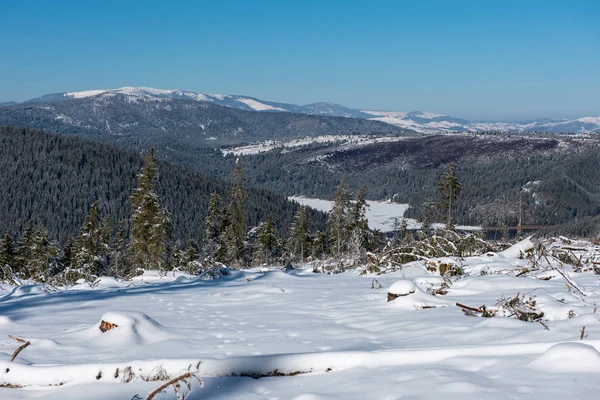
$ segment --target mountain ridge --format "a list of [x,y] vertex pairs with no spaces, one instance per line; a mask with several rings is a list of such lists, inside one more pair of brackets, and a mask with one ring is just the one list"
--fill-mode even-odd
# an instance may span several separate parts
[[[246,111],[267,112],[288,112],[300,114],[358,118],[382,122],[386,124],[415,131],[420,133],[496,131],[514,133],[540,132],[585,134],[600,133],[600,117],[587,116],[573,119],[560,118],[554,119],[547,118],[528,121],[473,121],[443,114],[419,111],[408,112],[355,109],[331,102],[319,102],[303,105],[262,100],[252,96],[225,94],[209,94],[177,89],[159,89],[143,87],[126,86],[118,89],[97,89],[75,92],[52,93],[31,99],[19,104],[42,103],[54,102],[64,100],[83,99],[100,95],[121,95],[137,97],[147,97],[157,99],[174,99],[200,101]],[[14,101],[7,104],[3,102],[0,106],[15,105]]]

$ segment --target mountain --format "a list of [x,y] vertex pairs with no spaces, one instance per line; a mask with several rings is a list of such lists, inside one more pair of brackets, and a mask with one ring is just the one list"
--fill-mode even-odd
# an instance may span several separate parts
[[14,105],[19,103],[13,101],[5,102],[1,102],[0,100],[0,107],[5,106],[9,106]]
[[373,120],[422,133],[495,131],[520,133],[533,132],[568,133],[583,134],[600,132],[600,117],[586,117],[575,119],[540,120],[520,122],[471,121],[442,114],[421,111],[405,112],[352,109],[335,103],[321,102],[305,105],[299,105],[261,100],[255,97],[235,95],[207,94],[176,89],[172,90],[167,90],[142,87],[124,87],[116,89],[58,93],[46,95],[24,102],[28,104],[55,102],[64,100],[83,99],[99,96],[123,95],[132,100],[137,98],[190,100],[209,103],[241,110],[276,113],[286,112],[311,115],[347,117]]
[[[30,219],[48,229],[52,238],[64,243],[69,236],[78,232],[91,204],[97,200],[101,214],[110,216],[114,224],[130,216],[130,197],[137,184],[137,175],[142,165],[142,159],[139,154],[69,136],[50,134],[31,129],[0,126],[0,168],[3,172],[0,176],[0,219],[2,223],[0,234],[8,233],[15,237]],[[171,214],[174,238],[184,244],[190,239],[201,240],[211,192],[217,192],[226,200],[229,183],[167,162],[160,162],[157,190],[161,202]],[[245,203],[248,226],[255,226],[271,214],[280,234],[285,234],[299,206],[280,195],[266,190],[249,188]],[[322,213],[310,212],[315,229],[324,229],[325,219]]]

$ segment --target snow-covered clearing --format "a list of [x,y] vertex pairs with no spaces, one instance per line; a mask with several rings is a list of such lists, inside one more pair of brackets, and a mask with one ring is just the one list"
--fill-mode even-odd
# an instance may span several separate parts
[[[410,263],[403,270],[385,275],[358,275],[358,269],[336,275],[314,274],[311,269],[234,271],[219,280],[205,280],[184,276],[160,278],[152,274],[125,284],[106,277],[94,289],[85,283],[66,290],[47,292],[39,284],[14,288],[2,284],[0,297],[0,385],[24,386],[20,389],[0,388],[1,399],[129,399],[138,394],[143,398],[168,378],[193,369],[204,383],[203,389],[195,386],[190,399],[447,399],[596,398],[600,385],[600,325],[596,305],[600,300],[599,277],[590,269],[577,273],[570,267],[563,270],[569,281],[555,270],[519,274],[528,264],[517,247],[504,252],[452,261],[460,262],[467,275],[452,282],[445,295],[432,295],[428,290],[439,286],[443,278],[428,271],[422,261]],[[545,324],[522,321],[506,316],[487,318],[465,315],[456,302],[475,308],[486,305],[491,309],[502,298],[533,298]],[[20,344],[8,338],[8,334],[31,342],[12,363],[8,358]],[[102,319],[118,326],[103,333],[99,328]],[[401,297],[385,302],[389,287]],[[172,388],[160,398],[173,398]],[[163,381],[146,381],[158,376]]]
[[406,137],[383,136],[363,135],[324,135],[322,136],[310,136],[301,138],[279,141],[270,140],[252,144],[223,149],[221,150],[224,155],[230,154],[239,155],[253,155],[279,148],[292,148],[318,143],[341,142],[342,148],[347,148],[366,145],[375,143],[392,142],[398,141],[406,139]]
[[[386,201],[377,201],[367,200],[369,206],[367,216],[370,229],[378,229],[384,232],[388,232],[393,231],[395,217],[401,220],[405,212],[408,208],[410,204],[405,204]],[[326,212],[331,210],[333,202],[328,200],[302,197],[303,196],[292,196],[287,199],[295,201],[302,205],[306,205],[314,209]],[[421,229],[421,224],[414,219],[406,219],[408,229]],[[471,226],[461,226],[456,227],[458,230],[469,231],[481,230],[481,227]],[[432,228],[438,229],[443,228],[443,224],[435,223]]]

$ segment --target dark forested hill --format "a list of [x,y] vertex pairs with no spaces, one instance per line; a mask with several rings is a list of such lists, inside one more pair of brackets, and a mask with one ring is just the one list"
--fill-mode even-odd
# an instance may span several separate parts
[[[47,228],[52,237],[63,242],[68,236],[77,232],[92,203],[98,201],[101,215],[110,215],[114,222],[130,216],[129,198],[136,183],[136,176],[142,164],[142,158],[135,153],[124,151],[114,147],[65,136],[45,133],[30,129],[0,126],[0,214],[1,230],[16,236],[30,219]],[[157,189],[162,203],[172,215],[175,240],[201,239],[210,194],[215,191],[227,198],[228,183],[163,161],[159,166],[159,181]],[[281,233],[286,232],[298,206],[279,195],[265,190],[249,189],[246,205],[249,226],[253,226],[271,214]],[[316,227],[323,229],[325,215],[315,212],[311,215]]]
[[[354,189],[365,185],[369,199],[393,199],[414,206],[407,215],[415,217],[419,215],[418,207],[427,198],[438,199],[437,184],[448,163],[455,163],[462,188],[456,210],[458,222],[462,224],[494,226],[499,220],[514,226],[518,217],[519,197],[523,197],[526,225],[555,225],[600,215],[600,141],[594,138],[536,137],[497,135],[438,135],[405,138],[362,145],[344,144],[321,144],[295,149],[287,148],[245,157],[250,184],[289,194],[299,194],[322,198],[332,198],[335,188],[333,184],[343,176]],[[577,224],[570,224],[568,231],[582,234],[583,230],[573,230]]]

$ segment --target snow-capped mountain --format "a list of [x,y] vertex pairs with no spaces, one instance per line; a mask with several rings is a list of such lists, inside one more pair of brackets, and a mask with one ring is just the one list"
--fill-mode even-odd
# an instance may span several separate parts
[[144,87],[125,87],[116,89],[58,93],[46,95],[27,101],[33,103],[50,102],[73,99],[81,99],[96,96],[124,95],[134,97],[143,97],[155,99],[177,99],[207,102],[223,106],[250,111],[265,112],[283,112],[327,116],[339,116],[374,120],[423,133],[500,131],[505,132],[536,132],[569,133],[583,134],[600,132],[600,117],[586,117],[575,119],[538,120],[526,122],[496,122],[492,121],[478,122],[436,113],[418,111],[406,112],[367,110],[352,109],[338,104],[326,102],[320,102],[307,105],[299,105],[267,101],[248,96],[213,94],[207,94],[176,89],[167,90]]

